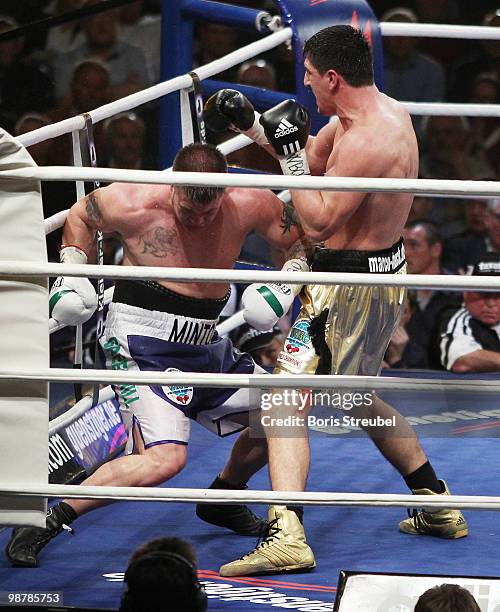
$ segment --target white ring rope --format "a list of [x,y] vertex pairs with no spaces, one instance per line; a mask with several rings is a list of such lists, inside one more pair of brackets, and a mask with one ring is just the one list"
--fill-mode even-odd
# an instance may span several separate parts
[[0,485],[0,495],[5,496],[40,497],[56,497],[80,499],[109,499],[125,501],[152,501],[194,503],[201,502],[231,504],[246,502],[250,503],[288,505],[296,504],[301,505],[403,507],[464,508],[469,509],[500,510],[500,497],[488,496],[439,496],[363,493],[313,492],[241,490],[237,491],[204,489],[92,486],[47,484],[43,485],[36,484],[30,485],[24,483],[22,488],[9,485]]
[[[63,227],[67,216],[69,212],[69,209],[65,209],[67,210],[60,211],[49,217],[44,220],[44,224],[45,234],[47,235],[60,228]],[[281,199],[285,203],[289,203],[291,200],[291,194],[287,189],[277,194],[277,197]],[[164,171],[171,171],[171,168]]]
[[[484,39],[500,39],[500,28],[477,26],[460,26],[425,24],[412,24],[384,22],[380,24],[382,34],[389,36],[408,36],[410,31],[413,35],[426,36],[433,36]],[[190,87],[192,83],[191,76],[185,74],[153,86],[97,108],[89,112],[94,124],[121,112],[125,112],[170,93]],[[223,57],[196,69],[199,78],[203,80],[278,46],[292,38],[293,32],[291,28],[284,28],[260,40],[245,46]],[[83,129],[85,123],[82,115],[78,115],[16,137],[26,147],[69,132]],[[468,114],[473,111],[467,111],[463,114]]]
[[17,276],[21,277],[34,276],[70,276],[90,278],[117,278],[179,281],[184,282],[237,282],[249,284],[255,282],[277,282],[295,284],[348,285],[400,287],[419,289],[446,289],[460,291],[500,291],[500,276],[437,275],[356,273],[311,272],[288,272],[269,270],[246,270],[191,268],[172,268],[140,266],[136,267],[111,265],[101,266],[93,264],[80,264],[24,262],[1,260],[0,265],[0,276]]
[[500,393],[500,380],[472,379],[430,379],[370,376],[332,375],[310,375],[306,376],[274,375],[266,374],[258,375],[184,372],[174,372],[170,373],[150,371],[129,372],[97,369],[75,370],[64,368],[50,368],[37,370],[0,370],[0,380],[19,381],[81,382],[111,384],[157,385],[165,386],[180,385],[201,387],[265,389],[271,388],[300,389],[367,389],[371,390],[384,389],[393,389],[417,391],[429,391],[471,393]]
[[243,316],[243,310],[240,310],[235,313],[222,322],[217,325],[216,329],[219,335],[223,336],[228,334],[235,329],[239,327],[245,323],[245,320]]
[[[71,408],[56,418],[49,422],[49,437],[56,433],[60,429],[69,425],[88,411],[92,406],[92,396],[85,396]],[[98,404],[115,398],[115,394],[111,386],[108,386],[100,390]]]
[[238,134],[238,135],[216,146],[226,156],[243,148],[255,142],[247,136],[243,134]]
[[[50,485],[28,487],[24,484],[22,489],[0,486],[0,495],[134,500],[149,501],[239,503],[247,501],[252,503],[357,506],[387,506],[453,508],[500,509],[500,497],[454,496],[437,499],[426,496],[342,493],[309,493],[256,491],[237,492],[188,489],[159,489],[143,487],[86,487],[66,485]],[[83,371],[49,369],[37,372],[0,372],[0,379],[21,380],[79,381],[148,384],[192,384],[215,387],[262,387],[262,381],[254,377],[239,375],[207,375],[195,373],[182,373],[176,376],[141,372],[140,380],[132,373],[101,370]],[[498,393],[500,384],[493,381],[467,381],[335,376],[294,377],[270,375],[269,382],[272,386],[295,388],[306,381],[309,388],[365,388],[375,389],[412,388],[420,390]],[[433,183],[424,190],[429,194],[440,185],[439,191],[457,195],[500,195],[499,185],[495,183],[461,181],[410,181],[405,181],[405,188],[398,180],[370,185],[371,178],[360,181],[334,179],[338,182],[330,187],[309,184],[300,188],[344,190],[398,191],[418,193],[422,183]],[[496,28],[418,24],[380,23],[383,36],[434,36],[500,40],[500,31]],[[190,86],[190,75],[182,75],[93,110],[90,114],[94,124],[121,112],[126,111],[173,92]],[[207,78],[277,46],[292,38],[292,29],[286,28],[197,69],[200,79]],[[441,277],[421,276],[412,285],[412,276],[398,278],[390,274],[390,284],[379,275],[342,275],[328,274],[334,284],[402,285],[419,288],[444,287]],[[500,105],[464,105],[403,103],[412,114],[499,116]],[[19,136],[18,140],[26,147],[84,127],[84,118],[79,115]],[[22,275],[57,273],[88,277],[95,267],[95,277],[106,276],[100,266],[69,266],[57,264],[37,266],[37,271],[26,273],[29,265],[13,274]],[[87,180],[91,179],[110,180],[109,175],[92,176],[92,170],[75,175],[65,167],[45,168],[38,177],[36,171],[28,176],[48,180]],[[446,287],[452,284],[461,289],[498,287],[483,278],[448,277]],[[50,433],[65,424],[69,418],[86,411],[91,400],[85,397],[68,412],[50,423]],[[256,280],[253,271],[215,271],[184,269],[181,276],[204,273],[200,279],[209,282],[205,274],[210,271],[214,281],[218,273],[222,272],[226,281],[227,273],[236,272],[239,281],[242,272],[250,272],[243,280],[248,283]],[[219,146],[226,154],[240,149],[252,141],[241,135]],[[50,233],[63,225],[68,211],[62,211],[45,221],[45,234]],[[300,282],[299,276],[277,272],[274,280]],[[310,273],[303,282],[312,283],[324,282],[325,274]],[[108,386],[100,392],[99,401],[110,399],[115,394]],[[285,180],[278,188],[297,187],[292,177],[276,177]],[[149,270],[153,270],[151,278],[165,279],[165,275],[155,276],[157,269],[142,267],[140,277],[144,278]],[[131,277],[130,271],[117,266],[111,266],[121,272],[113,277]],[[148,172],[150,181],[144,175],[132,182],[160,182]],[[27,176],[1,172],[0,178]],[[254,175],[249,184],[242,182],[240,186],[256,186]],[[241,317],[241,313],[235,313],[234,320]],[[112,180],[126,180],[121,176]]]
[[0,171],[0,180],[5,179],[33,178],[39,180],[55,181],[74,180],[141,183],[228,187],[248,187],[274,189],[296,189],[334,191],[380,192],[427,194],[470,195],[500,197],[500,181],[449,180],[435,179],[362,178],[354,177],[261,175],[255,174],[235,174],[188,172],[173,172],[103,168],[83,168],[60,166],[45,166]]
[[44,220],[44,224],[45,234],[47,235],[64,226],[69,210],[70,209],[66,210],[60,211],[49,217]]
[[[192,84],[192,79],[188,73],[153,86],[97,108],[89,112],[93,125],[119,113],[124,112],[168,94],[182,89],[189,88]],[[274,48],[292,38],[292,28],[285,28],[243,47],[195,70],[201,80],[205,79]],[[62,135],[74,130],[79,130],[83,129],[85,122],[82,114],[24,134],[17,137],[18,141],[27,147],[42,141]]]
[[423,102],[419,103],[413,102],[400,102],[411,115],[428,116],[426,115],[437,116],[466,116],[489,117],[496,117],[500,116],[500,104],[444,103],[431,103]]
[[409,23],[397,22],[379,22],[381,34],[385,36],[422,37],[451,38],[485,40],[500,40],[500,28],[496,27],[486,26],[439,24]]
[[[221,323],[216,326],[216,329],[219,335],[226,335],[238,327],[244,324],[245,321],[243,317],[243,310],[240,310],[229,317]],[[68,326],[66,324],[58,322],[56,319],[50,318],[49,321],[49,335]],[[104,293],[104,306],[108,305],[112,300],[114,290],[114,286],[107,288]]]

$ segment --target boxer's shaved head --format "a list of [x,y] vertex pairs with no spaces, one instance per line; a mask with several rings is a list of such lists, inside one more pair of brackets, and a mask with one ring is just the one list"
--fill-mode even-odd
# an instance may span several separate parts
[[[182,148],[177,154],[174,160],[173,167],[173,171],[186,172],[204,172],[227,173],[227,163],[225,157],[215,146],[207,144],[193,143]],[[179,187],[190,201],[195,204],[206,204],[215,200],[224,192],[224,188],[211,187],[205,186],[187,186],[183,187]]]

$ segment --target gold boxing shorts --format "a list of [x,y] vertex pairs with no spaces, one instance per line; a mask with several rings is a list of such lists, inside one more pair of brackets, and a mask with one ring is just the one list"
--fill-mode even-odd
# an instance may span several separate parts
[[[274,374],[328,374],[351,375],[378,375],[389,342],[402,314],[406,291],[404,287],[317,285],[306,285],[300,293],[301,309],[289,333],[274,370]],[[317,249],[314,255],[312,271],[406,274],[406,266],[403,243],[401,239],[391,247],[380,251],[360,251]]]

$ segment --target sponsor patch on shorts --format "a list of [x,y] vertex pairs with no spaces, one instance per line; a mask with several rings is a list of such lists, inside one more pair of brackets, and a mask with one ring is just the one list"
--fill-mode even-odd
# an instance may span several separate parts
[[[192,400],[193,396],[193,387],[189,386],[181,385],[172,385],[170,386],[163,386],[162,389],[165,394],[169,400],[179,405],[185,406],[189,404]],[[164,371],[167,373],[174,372],[181,372],[181,370],[174,368],[168,368]]]
[[311,339],[309,333],[310,320],[303,319],[295,322],[291,329],[285,342],[284,349],[289,355],[302,354],[311,349]]

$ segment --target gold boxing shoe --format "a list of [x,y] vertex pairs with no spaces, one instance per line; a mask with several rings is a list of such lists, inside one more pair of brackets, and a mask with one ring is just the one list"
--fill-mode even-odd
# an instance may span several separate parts
[[226,577],[287,572],[313,569],[316,565],[313,553],[306,541],[304,530],[295,512],[288,510],[286,506],[269,506],[269,522],[267,534],[254,550],[240,559],[223,565],[220,569],[220,575]]
[[[464,537],[468,535],[468,527],[464,517],[460,511],[456,509],[447,509],[425,508],[419,511],[414,510],[410,518],[404,520],[399,523],[399,530],[405,533],[415,535],[428,535],[443,538],[452,539],[456,539]],[[418,495],[450,495],[450,492],[445,481],[439,480],[444,490],[442,493],[436,493],[428,489],[423,489],[413,490],[413,494]]]

